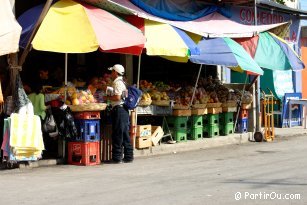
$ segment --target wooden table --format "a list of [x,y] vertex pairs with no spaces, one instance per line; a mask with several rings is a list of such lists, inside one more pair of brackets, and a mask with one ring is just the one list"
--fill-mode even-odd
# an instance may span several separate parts
[[307,106],[307,99],[289,99],[289,127],[291,127],[292,112],[291,109],[292,105],[296,104],[297,105],[302,105],[303,107],[303,112],[304,126],[305,130],[307,127],[306,118],[307,114],[306,110]]

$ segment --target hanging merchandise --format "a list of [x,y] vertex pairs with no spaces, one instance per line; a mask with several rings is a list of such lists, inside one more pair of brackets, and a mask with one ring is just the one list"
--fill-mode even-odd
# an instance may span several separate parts
[[51,137],[56,137],[58,135],[58,131],[56,123],[53,115],[52,112],[51,108],[48,108],[46,111],[46,117],[42,125],[42,131],[46,133]]
[[16,77],[15,86],[15,90],[13,94],[13,100],[15,107],[15,111],[16,113],[34,115],[34,111],[33,106],[31,102],[27,96],[23,87],[21,79],[19,73],[17,73]]
[[10,117],[4,120],[4,127],[3,134],[4,132],[3,142],[1,148],[3,151],[3,157],[9,161],[24,161],[37,160],[42,157],[42,150],[45,150],[42,135],[41,126],[41,122],[39,117],[34,115],[28,115],[13,113]]
[[78,134],[77,129],[75,125],[74,120],[72,113],[70,109],[67,105],[62,105],[56,112],[58,113],[54,116],[58,117],[55,119],[57,124],[59,135],[64,138],[68,138],[69,139],[77,137]]

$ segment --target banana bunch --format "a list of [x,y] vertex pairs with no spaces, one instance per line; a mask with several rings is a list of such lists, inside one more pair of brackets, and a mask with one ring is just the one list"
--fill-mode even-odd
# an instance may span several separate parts
[[149,93],[143,93],[142,98],[141,96],[141,101],[151,101],[151,97]]

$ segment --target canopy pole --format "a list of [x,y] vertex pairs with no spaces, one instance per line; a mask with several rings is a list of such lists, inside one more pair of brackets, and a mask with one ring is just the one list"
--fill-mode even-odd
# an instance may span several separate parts
[[140,74],[141,60],[141,54],[139,55],[138,66],[137,80],[137,88],[139,88],[140,78]]
[[[255,113],[256,119],[256,132],[259,132],[261,130],[260,115],[260,78],[256,78],[255,86],[256,94],[255,98],[256,104],[256,115]],[[254,24],[257,25],[258,25],[257,12],[257,0],[254,0]]]
[[194,90],[193,88],[193,93],[190,103],[189,107],[193,106],[192,105],[196,90],[196,88],[198,84],[199,79],[201,72],[203,64],[201,64],[199,69],[197,79],[195,83]]
[[67,95],[67,74],[68,70],[67,72],[68,66],[68,55],[69,54],[65,53],[65,74],[64,85],[65,89],[64,100],[66,103]]

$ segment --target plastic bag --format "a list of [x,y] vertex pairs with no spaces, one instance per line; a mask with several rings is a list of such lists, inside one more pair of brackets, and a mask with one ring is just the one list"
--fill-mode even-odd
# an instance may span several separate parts
[[56,123],[54,117],[50,108],[49,107],[46,111],[46,117],[42,125],[42,131],[46,133],[53,133],[57,131],[57,128]]

